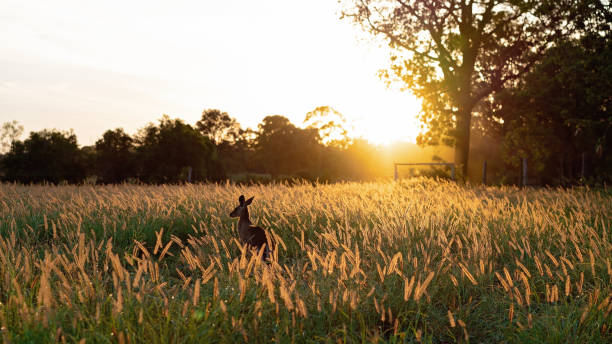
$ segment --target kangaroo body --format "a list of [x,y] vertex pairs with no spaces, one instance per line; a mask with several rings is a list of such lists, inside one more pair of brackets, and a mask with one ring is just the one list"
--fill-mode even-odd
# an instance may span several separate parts
[[249,216],[248,207],[252,201],[253,197],[246,201],[244,200],[244,196],[240,196],[239,200],[240,204],[230,215],[232,217],[239,217],[238,228],[239,237],[242,242],[248,244],[248,246],[255,248],[259,251],[265,244],[266,246],[263,256],[264,259],[268,258],[270,249],[268,246],[269,245],[267,235],[264,229],[258,226],[253,226]]
[[250,220],[248,211],[249,210],[245,209],[240,217],[238,224],[238,228],[239,236],[242,242],[246,243],[259,249],[262,245],[267,244],[267,237],[264,229],[257,226],[253,226]]

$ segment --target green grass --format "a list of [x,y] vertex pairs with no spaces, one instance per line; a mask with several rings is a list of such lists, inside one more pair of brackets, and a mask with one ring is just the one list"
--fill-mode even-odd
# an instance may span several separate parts
[[[452,342],[563,343],[612,343],[612,196],[609,191],[583,188],[565,189],[526,189],[458,185],[451,182],[417,179],[399,182],[247,186],[219,185],[154,186],[42,186],[0,185],[0,326],[4,341],[16,343],[73,342],[103,343],[242,342],[337,342],[444,343]],[[235,220],[228,217],[240,194],[256,197],[250,211],[253,222],[268,229],[277,244],[272,261],[266,264],[239,245]]]

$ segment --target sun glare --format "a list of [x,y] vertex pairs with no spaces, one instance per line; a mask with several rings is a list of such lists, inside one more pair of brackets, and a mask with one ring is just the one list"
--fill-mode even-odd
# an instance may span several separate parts
[[[349,137],[362,137],[377,145],[397,141],[414,141],[420,130],[416,116],[421,106],[410,93],[386,88],[376,71],[388,67],[388,52],[369,41],[357,40],[355,28],[339,20],[336,6],[327,1],[308,2],[296,7],[280,0],[267,2],[261,18],[252,14],[260,6],[233,6],[224,2],[211,2],[199,5],[155,6],[147,7],[147,15],[129,15],[141,11],[140,5],[130,4],[109,30],[101,23],[89,21],[113,16],[119,3],[101,3],[95,7],[100,16],[86,20],[91,7],[74,0],[67,0],[60,5],[42,9],[34,5],[6,6],[12,11],[11,20],[0,22],[0,32],[17,32],[8,38],[10,49],[0,46],[0,99],[12,100],[4,105],[4,112],[16,116],[28,131],[52,127],[76,130],[80,144],[92,145],[106,129],[121,127],[132,133],[164,112],[194,124],[205,108],[217,108],[227,112],[245,128],[256,128],[265,116],[279,114],[287,117],[297,125],[301,125],[306,113],[319,106],[328,105],[340,111],[347,119]],[[222,36],[210,34],[229,21],[237,23],[226,27]],[[83,111],[91,115],[88,121],[80,121]],[[318,17],[320,21],[314,28],[309,18]],[[46,34],[38,36],[31,27]],[[227,42],[245,42],[241,46]],[[119,59],[116,51],[123,52]],[[30,101],[35,93],[36,102]],[[159,22],[168,23],[161,28]],[[132,42],[139,42],[137,49]]]
[[385,90],[386,93],[377,104],[378,108],[376,112],[366,117],[362,117],[356,121],[354,133],[358,136],[362,137],[373,143],[384,145],[399,141],[416,142],[416,138],[421,131],[420,124],[417,117],[421,107],[420,101],[415,97],[407,92],[402,92],[391,90]]

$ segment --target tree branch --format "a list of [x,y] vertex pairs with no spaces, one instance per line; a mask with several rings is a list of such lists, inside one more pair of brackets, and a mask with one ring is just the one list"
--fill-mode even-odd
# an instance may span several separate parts
[[[442,28],[438,28],[431,24],[431,22],[426,20],[421,16],[417,13],[413,7],[407,4],[402,0],[397,0],[401,5],[420,21],[422,22],[429,32],[436,45],[438,49],[441,53],[437,61],[440,63],[440,67],[442,68],[445,75],[451,75],[450,67],[457,68],[457,63],[453,60],[451,55],[448,50],[444,45],[441,38],[442,34]],[[435,18],[435,10],[428,6],[431,12],[431,16]]]
[[[515,80],[519,78],[531,69],[536,62],[539,61],[541,56],[543,56],[546,46],[542,45],[528,63],[525,64],[525,66],[515,73],[512,73],[507,76],[491,82],[488,86],[476,92],[471,101],[475,104],[476,103],[493,92],[496,92],[500,90],[507,81]],[[507,60],[504,64],[506,65]]]

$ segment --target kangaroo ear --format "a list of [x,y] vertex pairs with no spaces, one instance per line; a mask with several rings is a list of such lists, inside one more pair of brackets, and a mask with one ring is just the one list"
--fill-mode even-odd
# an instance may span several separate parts
[[250,198],[246,201],[246,203],[244,204],[249,205],[252,203],[252,202],[254,198],[254,196]]
[[239,197],[239,201],[240,205],[243,205],[245,203],[245,199],[244,195],[242,195]]

